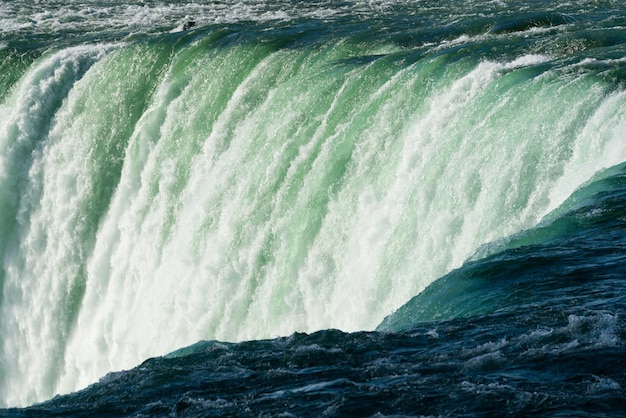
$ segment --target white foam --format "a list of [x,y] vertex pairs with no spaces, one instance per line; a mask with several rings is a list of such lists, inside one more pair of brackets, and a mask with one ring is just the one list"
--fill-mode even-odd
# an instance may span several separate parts
[[0,32],[10,33],[27,30],[43,34],[70,32],[96,33],[100,32],[139,33],[151,33],[178,29],[185,21],[192,20],[196,21],[198,26],[217,23],[232,23],[240,21],[255,21],[260,22],[289,20],[303,17],[328,18],[336,15],[349,13],[349,11],[329,5],[322,7],[318,4],[296,8],[287,1],[278,2],[260,3],[252,0],[215,2],[204,4],[193,2],[179,2],[155,1],[151,5],[114,2],[91,3],[86,8],[83,0],[69,0],[63,4],[50,7],[44,2],[5,2],[0,17]]
[[626,57],[615,59],[605,59],[589,58],[585,58],[578,63],[573,66],[583,67],[590,66],[613,66],[617,64],[620,65],[626,63]]
[[616,391],[620,391],[623,389],[619,383],[612,379],[604,377],[592,376],[594,379],[594,381],[589,383],[587,389],[587,394],[593,395],[597,395],[602,394],[608,392]]
[[529,54],[517,58],[509,63],[504,64],[504,69],[514,69],[536,65],[548,62],[552,59],[550,56],[538,54]]
[[[2,386],[3,400],[9,404],[22,404],[41,399],[44,391],[39,376],[59,368],[65,337],[63,319],[67,313],[58,302],[71,289],[76,276],[76,263],[72,259],[79,247],[68,244],[78,228],[73,221],[77,213],[73,207],[78,190],[86,185],[81,183],[75,171],[82,164],[80,158],[75,158],[75,146],[55,155],[48,153],[43,144],[55,143],[55,134],[48,131],[48,124],[63,123],[62,117],[58,117],[58,107],[87,70],[110,52],[113,46],[78,46],[44,57],[23,77],[11,99],[11,111],[2,122],[0,137],[1,160],[0,183],[4,199],[19,195],[19,204],[2,215],[13,217],[12,230],[0,232],[5,240],[3,244],[4,294],[13,296],[2,301],[1,311],[4,318],[0,325],[3,338],[3,353],[10,353],[13,367],[4,369],[3,374],[15,385],[31,389],[18,391]],[[19,313],[24,305],[40,307],[45,317]],[[53,176],[45,176],[46,168],[61,160],[61,167]],[[22,280],[26,276],[38,279]],[[39,352],[48,353],[40,357]],[[57,197],[60,201],[53,203]]]

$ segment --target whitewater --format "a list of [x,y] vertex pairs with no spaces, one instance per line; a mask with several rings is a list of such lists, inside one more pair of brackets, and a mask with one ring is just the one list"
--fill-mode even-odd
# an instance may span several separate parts
[[[625,19],[613,13],[613,1],[594,8],[582,0],[537,13],[532,2],[515,2],[512,9],[498,2],[380,2],[137,2],[85,1],[14,2],[0,6],[0,263],[0,407],[25,406],[86,387],[111,371],[124,370],[202,340],[233,342],[267,339],[323,330],[370,331],[442,276],[511,246],[511,239],[565,213],[576,190],[613,173],[610,169],[626,162]],[[193,19],[197,26],[184,32],[181,25]]]

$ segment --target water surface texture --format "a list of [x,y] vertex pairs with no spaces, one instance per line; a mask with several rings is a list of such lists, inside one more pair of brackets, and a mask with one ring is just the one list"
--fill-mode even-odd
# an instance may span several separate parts
[[0,3],[0,407],[2,416],[79,415],[216,416],[340,416],[541,414],[559,416],[623,416],[626,376],[625,324],[626,254],[626,17],[622,1],[310,1],[16,1]]

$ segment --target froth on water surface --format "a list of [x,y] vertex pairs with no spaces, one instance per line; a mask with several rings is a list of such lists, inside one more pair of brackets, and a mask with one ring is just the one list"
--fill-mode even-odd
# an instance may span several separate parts
[[[132,412],[193,414],[199,408],[236,415],[248,411],[302,414],[306,405],[329,414],[397,413],[438,414],[487,413],[510,398],[511,413],[567,413],[567,402],[584,413],[598,412],[602,401],[612,413],[625,385],[619,355],[623,350],[623,165],[626,160],[625,23],[615,3],[580,0],[554,4],[532,1],[416,1],[138,2],[69,0],[42,2],[13,1],[0,3],[0,406],[25,406],[85,387],[106,375],[99,385],[24,412],[36,414],[61,405],[76,414],[90,402],[123,414],[107,397],[114,392]],[[200,344],[118,375],[144,361],[206,339],[228,342]]]

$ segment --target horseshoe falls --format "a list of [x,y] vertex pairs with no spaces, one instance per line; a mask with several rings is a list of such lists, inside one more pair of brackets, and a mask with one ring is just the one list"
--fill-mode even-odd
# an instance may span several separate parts
[[623,414],[626,389],[626,19],[621,1],[575,0],[553,4],[535,0],[496,1],[340,0],[218,1],[17,0],[0,4],[0,403],[0,416],[475,416],[494,415],[616,416]]

